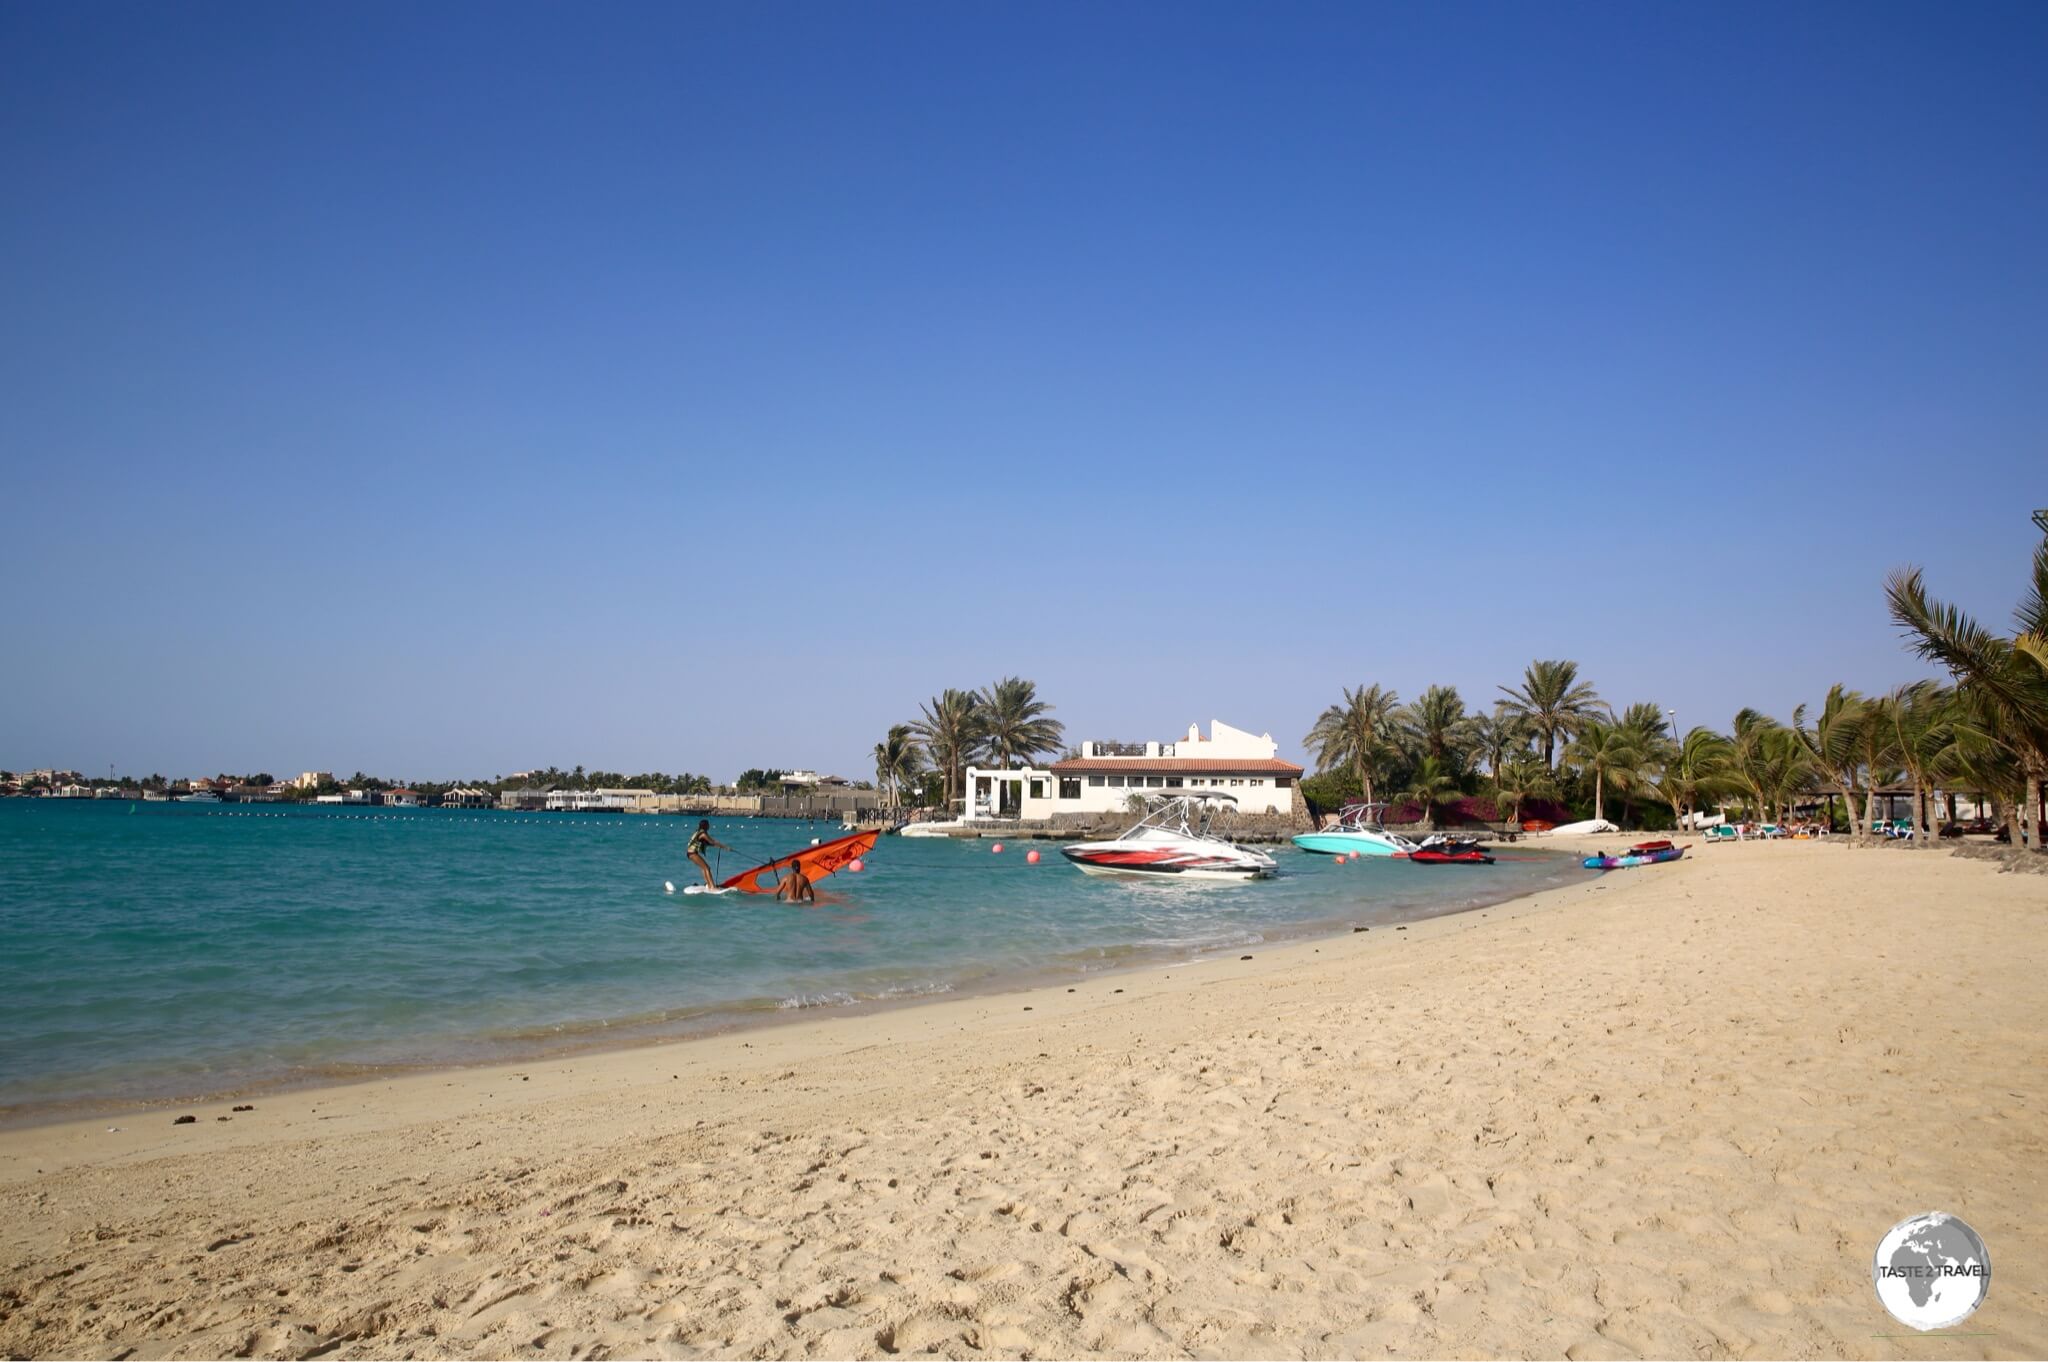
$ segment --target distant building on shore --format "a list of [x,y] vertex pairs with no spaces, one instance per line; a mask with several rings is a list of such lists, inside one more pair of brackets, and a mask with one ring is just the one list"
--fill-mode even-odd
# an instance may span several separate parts
[[650,789],[596,789],[592,790],[561,790],[547,792],[543,808],[552,811],[574,811],[583,812],[632,810],[641,807],[643,801],[653,802],[656,798],[656,792]]
[[1207,738],[1192,724],[1184,738],[1165,743],[1083,742],[1079,755],[1042,769],[966,769],[967,819],[1049,820],[1067,814],[1090,815],[1125,812],[1133,795],[1219,793],[1233,797],[1243,814],[1292,813],[1303,768],[1277,758],[1277,744],[1270,734],[1255,735],[1214,720]]
[[441,807],[464,809],[488,809],[497,806],[497,798],[488,791],[466,787],[459,787],[443,793],[440,802]]
[[293,788],[304,790],[317,789],[320,785],[333,783],[333,775],[328,772],[307,771],[299,774],[290,784]]

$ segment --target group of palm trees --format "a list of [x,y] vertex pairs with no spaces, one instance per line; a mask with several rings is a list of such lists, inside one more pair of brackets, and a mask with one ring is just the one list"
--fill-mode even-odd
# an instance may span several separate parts
[[1741,806],[1758,818],[1780,821],[1796,807],[1843,802],[1849,831],[1861,843],[1879,836],[1879,790],[1909,791],[1922,846],[1933,847],[1961,792],[1979,796],[1995,826],[2012,821],[2014,843],[2044,850],[2042,796],[2048,777],[2048,538],[2043,538],[2011,637],[1999,635],[1957,608],[1928,598],[1918,568],[1895,573],[1885,587],[1892,615],[1914,653],[1947,669],[1949,681],[1920,680],[1867,696],[1837,683],[1812,717],[1802,704],[1787,724],[1754,709],[1742,709],[1726,734],[1701,725],[1676,733],[1669,711],[1644,701],[1616,712],[1566,659],[1533,662],[1518,686],[1504,686],[1489,712],[1469,712],[1455,687],[1432,686],[1410,704],[1380,685],[1360,685],[1323,712],[1303,741],[1324,773],[1342,773],[1368,803],[1379,797],[1419,804],[1426,824],[1458,793],[1488,793],[1518,821],[1523,801],[1536,796],[1589,798],[1594,818],[1605,818],[1609,794],[1666,805],[1678,821],[1709,807]]
[[939,780],[945,807],[959,795],[966,767],[984,762],[1007,769],[1061,749],[1064,725],[1050,717],[1055,707],[1038,699],[1033,681],[1009,676],[981,690],[946,689],[923,704],[918,719],[891,726],[885,739],[874,747],[876,782],[890,808],[901,806],[904,792],[929,772]]
[[1322,772],[1345,771],[1369,804],[1382,796],[1419,805],[1424,823],[1433,827],[1439,807],[1460,795],[1485,790],[1518,815],[1524,799],[1561,794],[1573,773],[1583,773],[1602,817],[1607,789],[1630,789],[1667,741],[1665,713],[1652,703],[1634,704],[1617,716],[1591,685],[1580,679],[1578,664],[1565,659],[1532,662],[1518,687],[1504,687],[1490,711],[1471,711],[1456,686],[1432,686],[1407,705],[1392,690],[1375,684],[1344,689],[1342,702],[1325,709],[1303,740]]

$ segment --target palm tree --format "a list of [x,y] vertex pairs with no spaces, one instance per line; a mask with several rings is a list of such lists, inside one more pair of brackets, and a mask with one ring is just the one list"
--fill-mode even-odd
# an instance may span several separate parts
[[1374,803],[1374,778],[1382,762],[1394,753],[1396,694],[1377,685],[1362,685],[1355,690],[1345,687],[1343,704],[1333,704],[1322,713],[1303,740],[1303,745],[1315,753],[1319,771],[1329,771],[1349,764],[1359,781],[1365,802]]
[[1804,725],[1804,705],[1796,710],[1794,725],[1789,728],[1763,713],[1746,707],[1736,715],[1730,765],[1753,800],[1759,818],[1777,822],[1783,805],[1807,783],[1813,769],[1811,756],[1796,730]]
[[1865,698],[1862,719],[1855,729],[1853,741],[1857,762],[1863,769],[1867,791],[1862,823],[1868,839],[1875,839],[1877,829],[1876,802],[1878,788],[1891,782],[1899,772],[1896,729],[1892,714],[1893,700],[1887,696]]
[[1800,731],[1814,762],[1840,785],[1845,803],[1850,833],[1859,842],[1868,840],[1869,828],[1859,828],[1854,802],[1854,789],[1861,763],[1860,729],[1869,719],[1870,704],[1860,693],[1837,683],[1830,687],[1813,729]]
[[1424,756],[1416,766],[1410,778],[1409,787],[1400,797],[1417,801],[1421,806],[1424,831],[1434,831],[1436,826],[1435,814],[1438,805],[1457,793],[1458,787],[1446,764],[1434,756]]
[[1957,607],[1928,598],[1919,568],[1896,571],[1887,580],[1886,591],[1892,617],[1908,633],[1910,646],[1923,658],[1940,662],[1960,684],[1973,692],[1972,705],[2020,763],[2023,780],[2022,810],[2017,829],[2017,842],[2047,851],[2039,822],[2042,784],[2048,777],[2048,537],[2035,550],[2028,592],[2015,612],[2016,632],[2011,639],[1994,634]]
[[1608,724],[1595,720],[1586,724],[1564,753],[1564,759],[1593,775],[1595,786],[1594,819],[1604,819],[1604,791],[1610,780],[1620,789],[1631,783],[1646,754],[1637,735],[1617,724]]
[[1510,824],[1519,826],[1523,802],[1529,797],[1555,793],[1554,776],[1534,752],[1518,751],[1508,758],[1496,778],[1496,811],[1501,798],[1511,802]]
[[1430,686],[1418,700],[1402,708],[1396,716],[1406,728],[1417,752],[1424,757],[1433,758],[1446,770],[1459,770],[1476,737],[1473,718],[1467,715],[1463,701],[1455,686]]
[[1529,740],[1530,732],[1524,720],[1510,712],[1504,702],[1496,702],[1492,715],[1476,715],[1472,720],[1472,750],[1484,759],[1489,776],[1498,784],[1504,762],[1509,753],[1523,749]]
[[978,754],[984,736],[983,718],[978,697],[971,692],[949,688],[921,706],[921,717],[907,725],[924,747],[926,753],[942,775],[946,806],[950,807],[958,792],[965,768]]
[[897,724],[891,726],[884,741],[876,745],[874,752],[877,786],[886,793],[888,808],[900,805],[902,788],[919,774],[922,764],[915,736],[909,724]]
[[1559,735],[1574,736],[1594,715],[1610,711],[1590,683],[1578,681],[1578,663],[1567,660],[1538,660],[1525,669],[1524,684],[1519,689],[1502,686],[1509,710],[1526,720],[1541,739],[1545,768],[1555,771],[1556,740]]
[[1696,726],[1681,740],[1667,746],[1655,768],[1651,787],[1656,797],[1672,808],[1675,820],[1682,826],[1705,798],[1719,795],[1739,786],[1731,774],[1732,748],[1727,738],[1702,726]]
[[1956,737],[1954,691],[1925,680],[1895,688],[1891,696],[1890,710],[1899,758],[1914,788],[1915,837],[1924,848],[1936,848],[1939,836],[1939,812],[1933,805],[1938,780],[1949,764]]
[[1027,765],[1037,754],[1059,750],[1064,730],[1062,723],[1048,717],[1055,707],[1037,700],[1034,682],[1010,676],[979,692],[983,739],[1002,769],[1009,769],[1014,758],[1022,758]]
[[1957,739],[1950,759],[1952,787],[1969,790],[1990,807],[1990,820],[1995,827],[2006,823],[2006,811],[2023,799],[2024,776],[2019,762],[2012,748],[1999,739],[1979,711],[1970,686],[1958,687]]

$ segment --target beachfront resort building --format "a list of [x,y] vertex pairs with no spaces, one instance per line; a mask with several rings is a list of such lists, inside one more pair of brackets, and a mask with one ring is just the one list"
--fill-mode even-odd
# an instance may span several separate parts
[[550,811],[574,811],[585,812],[634,810],[642,807],[642,801],[654,802],[656,795],[652,789],[596,789],[592,790],[556,790],[547,792],[543,807]]
[[1062,815],[1092,815],[1126,812],[1133,795],[1219,793],[1234,797],[1242,814],[1292,813],[1303,768],[1277,758],[1277,744],[1270,734],[1255,735],[1214,720],[1207,738],[1192,724],[1183,738],[1163,743],[1083,742],[1078,756],[1053,763],[1048,769],[966,769],[967,819],[1050,820]]

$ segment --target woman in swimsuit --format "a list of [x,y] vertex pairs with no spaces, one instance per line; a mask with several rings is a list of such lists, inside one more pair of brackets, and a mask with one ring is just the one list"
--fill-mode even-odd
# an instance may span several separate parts
[[700,820],[697,830],[690,837],[686,850],[687,857],[700,871],[707,889],[717,888],[712,871],[703,854],[707,847],[731,849],[713,837],[710,831],[708,819]]

